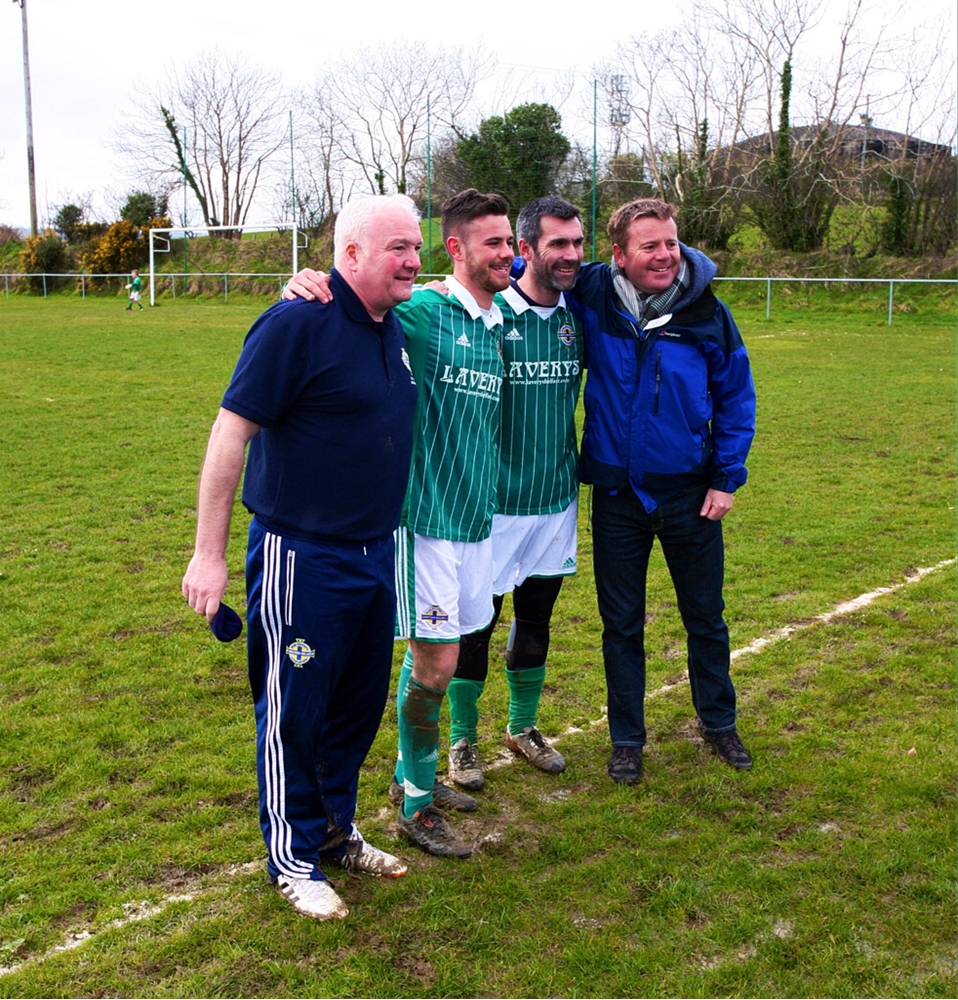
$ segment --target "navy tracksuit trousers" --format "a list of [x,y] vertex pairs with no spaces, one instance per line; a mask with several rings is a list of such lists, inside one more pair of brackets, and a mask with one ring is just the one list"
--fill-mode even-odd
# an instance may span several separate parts
[[395,624],[394,542],[392,536],[371,543],[323,542],[269,530],[254,516],[249,532],[247,567],[249,677],[255,707],[260,820],[267,851],[269,875],[323,880],[318,858],[341,856],[354,819],[359,771],[379,727],[388,691]]

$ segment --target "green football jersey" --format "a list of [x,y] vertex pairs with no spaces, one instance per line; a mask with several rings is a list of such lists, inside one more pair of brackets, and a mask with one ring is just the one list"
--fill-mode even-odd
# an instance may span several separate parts
[[584,342],[580,325],[569,310],[564,295],[556,307],[533,306],[512,286],[496,298],[503,312],[503,359],[505,368],[500,417],[500,467],[498,483],[498,512],[510,515],[534,515],[558,512],[569,506],[578,491],[577,464],[578,453],[574,417],[584,369]]
[[418,534],[459,542],[477,542],[489,537],[497,500],[499,400],[504,376],[500,344],[502,316],[497,304],[485,319],[473,296],[457,281],[447,277],[448,296],[428,289],[416,290],[410,300],[394,308],[405,332],[411,369],[419,389],[410,477],[402,523]]

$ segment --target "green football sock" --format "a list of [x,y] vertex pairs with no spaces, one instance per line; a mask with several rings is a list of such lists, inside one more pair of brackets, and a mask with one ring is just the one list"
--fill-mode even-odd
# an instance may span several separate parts
[[[400,703],[401,696],[405,689],[412,672],[413,666],[413,659],[411,650],[407,648],[399,677],[397,689],[397,710]],[[403,784],[403,771],[402,752],[400,746],[399,750],[394,775],[395,780],[401,787]]]
[[478,710],[478,702],[484,687],[485,682],[455,677],[450,681],[447,691],[450,707],[450,746],[465,738],[472,744],[477,744]]
[[397,699],[398,709],[399,742],[402,761],[405,794],[403,812],[406,817],[411,817],[417,811],[432,801],[437,765],[439,737],[439,717],[444,693],[421,684],[411,676]]
[[509,716],[509,733],[516,736],[524,728],[536,725],[538,708],[546,674],[546,665],[519,670],[505,669],[510,693]]

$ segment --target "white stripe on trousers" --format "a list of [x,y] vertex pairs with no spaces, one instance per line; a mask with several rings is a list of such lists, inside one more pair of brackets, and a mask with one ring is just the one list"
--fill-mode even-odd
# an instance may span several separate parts
[[292,622],[293,591],[296,551],[290,548],[287,553],[286,574],[286,585],[285,622],[286,626],[291,626]]
[[397,599],[397,622],[396,639],[410,639],[412,632],[410,620],[409,563],[411,556],[409,551],[412,534],[406,527],[398,527],[394,533],[395,545],[395,584]]
[[[280,668],[283,656],[280,589],[282,537],[266,532],[264,542],[263,577],[261,599],[261,621],[267,641],[268,663],[266,683],[267,711],[265,725],[264,766],[267,812],[269,819],[269,853],[272,861],[281,873],[289,877],[310,877],[314,866],[292,857],[292,831],[285,815],[285,773],[282,740],[279,727],[282,702],[280,682]],[[287,562],[287,613],[291,615],[292,601],[292,566]]]

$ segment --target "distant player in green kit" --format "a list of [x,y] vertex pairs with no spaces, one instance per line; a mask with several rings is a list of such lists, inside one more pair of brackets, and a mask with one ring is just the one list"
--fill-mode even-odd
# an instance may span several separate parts
[[[503,358],[505,370],[500,413],[500,462],[497,512],[493,520],[494,602],[497,619],[506,593],[512,593],[514,615],[505,656],[510,698],[506,745],[542,771],[559,774],[565,767],[564,757],[547,742],[537,728],[538,707],[545,678],[552,611],[565,576],[575,573],[578,481],[574,414],[583,375],[584,353],[580,327],[563,294],[573,287],[583,258],[583,233],[580,209],[554,196],[536,199],[522,209],[517,222],[518,248],[527,265],[521,277],[495,298],[503,313]],[[487,676],[489,645],[496,618],[485,629],[461,636],[457,673],[448,688],[451,716],[449,775],[454,782],[471,791],[485,783],[477,745],[478,703]]]
[[[494,618],[493,589],[492,519],[497,507],[499,402],[504,373],[501,342],[503,318],[493,294],[508,288],[514,244],[505,199],[468,188],[443,204],[442,236],[453,263],[453,275],[447,279],[448,295],[424,288],[396,313],[404,329],[412,372],[419,388],[409,489],[397,538],[398,626],[400,638],[409,638],[409,649],[400,676],[397,695],[400,752],[395,777],[402,799],[397,821],[401,832],[429,853],[466,858],[472,851],[435,807],[474,808],[475,802],[436,783],[439,740],[439,715],[445,691],[457,668],[461,636],[487,629]],[[308,272],[294,278],[285,294],[321,295]]]
[[131,281],[125,286],[129,293],[129,303],[125,311],[131,311],[134,303],[138,305],[139,309],[143,310],[141,302],[141,286],[142,282],[137,269],[131,270]]

